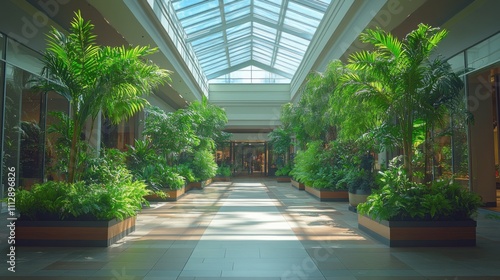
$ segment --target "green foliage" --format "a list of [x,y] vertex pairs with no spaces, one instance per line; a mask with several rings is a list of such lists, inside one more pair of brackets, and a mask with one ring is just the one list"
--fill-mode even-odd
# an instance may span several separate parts
[[279,127],[270,132],[269,135],[269,143],[271,146],[273,151],[278,155],[285,155],[289,153],[290,151],[291,142],[291,138],[290,131],[288,131],[281,127]]
[[404,169],[400,166],[394,166],[380,173],[379,183],[382,189],[373,192],[368,198],[366,202],[359,205],[357,209],[360,214],[366,215],[378,220],[466,220],[471,218],[482,203],[480,197],[476,194],[451,181],[436,181],[428,186],[424,184],[413,182],[408,178]]
[[217,168],[216,176],[225,177],[231,177],[232,174],[230,166],[224,165],[222,165]]
[[295,162],[294,167],[291,173],[294,179],[307,185],[312,186],[316,178],[317,171],[321,168],[321,164],[317,158],[320,154],[322,150],[322,141],[315,141],[307,144],[307,149],[298,151],[294,159]]
[[82,174],[82,180],[90,184],[106,184],[111,183],[117,180],[119,181],[124,180],[131,180],[132,176],[125,163],[126,158],[126,154],[117,149],[102,149],[99,156],[93,158],[89,158],[86,164],[84,172]]
[[180,189],[185,185],[186,181],[184,177],[179,174],[176,168],[170,166],[164,162],[158,162],[143,166],[143,167],[134,171],[134,179],[143,181],[147,184],[147,188],[154,192],[156,194],[162,196],[164,189],[168,188],[173,190],[176,189]]
[[375,179],[373,175],[370,171],[363,169],[349,168],[351,169],[346,169],[343,175],[342,179],[339,180],[339,184],[344,184],[350,193],[355,193],[359,190],[365,193],[370,192],[371,190],[376,188]]
[[139,140],[137,138],[133,146],[128,146],[127,155],[127,164],[128,168],[132,171],[137,170],[141,168],[146,165],[156,162],[160,161],[159,157],[152,148],[152,145],[150,139]]
[[186,111],[190,112],[194,132],[200,140],[200,149],[214,149],[215,143],[219,143],[228,140],[228,134],[222,131],[228,121],[224,109],[209,103],[207,98],[203,96],[202,100],[190,103],[186,110]]
[[143,134],[150,143],[151,148],[159,155],[164,158],[166,158],[171,162],[177,159],[182,152],[191,152],[194,148],[200,144],[200,139],[195,133],[193,126],[192,114],[188,111],[184,110],[178,110],[174,112],[167,113],[158,107],[152,106],[146,107],[146,116]]
[[108,183],[95,183],[89,184],[83,181],[72,183],[50,181],[33,187],[31,191],[19,190],[16,193],[16,208],[21,215],[21,219],[32,220],[109,220],[114,218],[121,219],[136,215],[142,208],[143,203],[147,203],[142,197],[149,193],[146,189],[144,183],[130,180],[130,176],[123,176]]
[[[57,120],[47,128],[47,133],[53,135],[56,140],[54,144],[56,160],[48,167],[48,171],[54,174],[59,178],[68,181],[69,166],[72,140],[72,134],[74,130],[74,123],[70,116],[63,112],[57,111],[53,111],[48,114]],[[93,150],[88,143],[84,141],[78,141],[76,144],[78,152],[76,155],[76,167],[75,180],[80,180],[82,172],[85,168],[85,164],[91,155],[87,152]]]
[[185,178],[186,182],[194,182],[201,181],[195,175],[195,174],[192,168],[189,163],[182,163],[184,164],[179,164],[175,166],[175,168],[178,174]]
[[194,152],[193,159],[191,163],[192,168],[194,173],[196,177],[203,181],[211,178],[215,176],[217,172],[218,165],[215,161],[214,154],[210,150],[205,149],[199,150]]
[[69,35],[54,28],[49,33],[47,37],[47,48],[43,56],[44,72],[36,82],[35,88],[44,91],[54,91],[67,98],[71,106],[71,117],[72,122],[71,143],[69,151],[68,174],[67,180],[75,183],[78,164],[78,155],[82,150],[78,143],[84,126],[88,119],[94,120],[99,113],[116,123],[133,115],[142,109],[149,102],[142,96],[148,94],[158,85],[168,81],[170,73],[149,62],[145,57],[157,51],[148,47],[103,47],[96,44],[96,37],[93,33],[94,25],[83,19],[79,10],[70,25]]
[[292,166],[291,164],[287,164],[279,168],[278,169],[275,173],[276,176],[289,176],[292,170]]
[[420,119],[425,124],[424,131],[428,132],[437,124],[443,121],[446,115],[458,100],[460,90],[463,86],[462,82],[457,75],[453,73],[449,64],[441,57],[434,58],[433,52],[441,40],[446,36],[447,32],[420,23],[418,28],[412,31],[401,40],[380,28],[368,30],[361,34],[361,41],[373,45],[375,50],[369,51],[361,51],[351,55],[348,66],[350,70],[344,78],[344,92],[359,103],[369,105],[380,119],[381,124],[392,128],[385,130],[396,134],[386,134],[393,139],[397,139],[397,145],[403,149],[404,163],[410,179],[413,175],[412,158],[414,151],[414,125],[415,121]]

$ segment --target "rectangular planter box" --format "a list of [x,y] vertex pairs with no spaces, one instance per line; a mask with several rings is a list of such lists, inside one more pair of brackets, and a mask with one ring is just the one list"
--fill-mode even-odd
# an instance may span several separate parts
[[208,179],[208,180],[197,182],[191,182],[186,185],[186,192],[192,189],[202,189],[206,186],[212,183],[212,179]]
[[374,238],[391,247],[420,247],[424,246],[433,247],[451,247],[476,246],[476,221],[471,220],[465,221],[387,221],[383,220],[379,222],[371,219],[363,215],[358,215],[358,225],[359,229],[367,233]]
[[212,182],[231,182],[231,177],[214,177],[212,180]]
[[314,197],[321,201],[329,201],[344,202],[348,202],[348,191],[346,190],[336,190],[334,191],[326,189],[318,189],[307,186],[305,186],[305,191],[312,195]]
[[122,221],[114,219],[109,221],[16,221],[16,245],[23,246],[47,246],[82,247],[108,247],[135,230],[136,217],[131,217]]
[[176,201],[186,193],[186,187],[182,187],[181,189],[172,190],[168,189],[165,189],[164,191],[167,195],[167,197],[165,198],[161,198],[154,194],[145,196],[145,199],[151,202],[173,201]]
[[277,182],[291,182],[291,178],[287,176],[280,176],[276,177]]
[[293,187],[297,188],[299,190],[305,190],[305,184],[299,182],[292,179],[291,178],[291,183]]

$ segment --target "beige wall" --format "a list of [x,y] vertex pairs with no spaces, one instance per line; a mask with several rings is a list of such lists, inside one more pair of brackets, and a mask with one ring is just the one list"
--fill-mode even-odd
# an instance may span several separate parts
[[474,122],[470,127],[470,142],[471,186],[472,190],[477,193],[482,197],[484,203],[491,205],[496,205],[496,190],[495,171],[494,148],[493,121],[493,111],[491,93],[491,86],[489,82],[489,71],[483,71],[476,74],[470,74],[468,77],[468,86],[469,100],[468,104],[470,112],[474,115]]

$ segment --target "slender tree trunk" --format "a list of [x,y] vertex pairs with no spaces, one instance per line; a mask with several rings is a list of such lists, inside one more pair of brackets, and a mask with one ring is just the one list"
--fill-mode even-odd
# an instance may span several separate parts
[[77,166],[78,144],[81,131],[81,125],[80,125],[76,116],[74,116],[73,119],[74,124],[73,129],[73,133],[71,143],[70,154],[68,170],[68,181],[69,183],[73,183],[75,182],[75,178]]
[[413,151],[412,147],[413,141],[412,142],[413,126],[413,121],[408,115],[405,120],[402,122],[403,130],[402,128],[403,146],[404,169],[406,170],[409,180],[412,181],[413,179],[413,170],[412,165]]

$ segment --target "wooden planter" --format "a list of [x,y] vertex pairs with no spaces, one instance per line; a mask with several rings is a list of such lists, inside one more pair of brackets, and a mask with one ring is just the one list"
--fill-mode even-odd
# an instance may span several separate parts
[[293,186],[299,190],[305,190],[305,184],[299,182],[292,179],[291,178],[291,182],[292,186]]
[[176,201],[186,193],[186,187],[182,187],[181,189],[172,190],[168,189],[163,190],[167,196],[166,198],[162,198],[157,196],[156,194],[150,195],[145,196],[145,199],[151,202],[171,201]]
[[225,177],[217,176],[213,178],[212,181],[213,182],[231,182],[231,177]]
[[346,190],[336,190],[322,189],[318,189],[307,186],[305,186],[305,191],[312,195],[314,197],[321,201],[328,201],[347,202],[348,200],[348,191]]
[[277,182],[291,182],[291,178],[288,176],[277,176],[276,178]]
[[16,221],[16,245],[21,246],[50,246],[85,247],[108,247],[135,230],[136,217],[131,217],[122,221],[114,219],[109,221],[20,221]]
[[420,247],[424,246],[431,247],[451,247],[476,246],[476,221],[472,220],[462,221],[386,221],[384,220],[379,222],[371,219],[363,215],[358,215],[358,225],[359,229],[367,233],[374,238],[391,247]]
[[186,185],[186,192],[192,189],[202,189],[206,186],[212,183],[212,179],[208,179],[208,180],[197,182],[191,182]]

